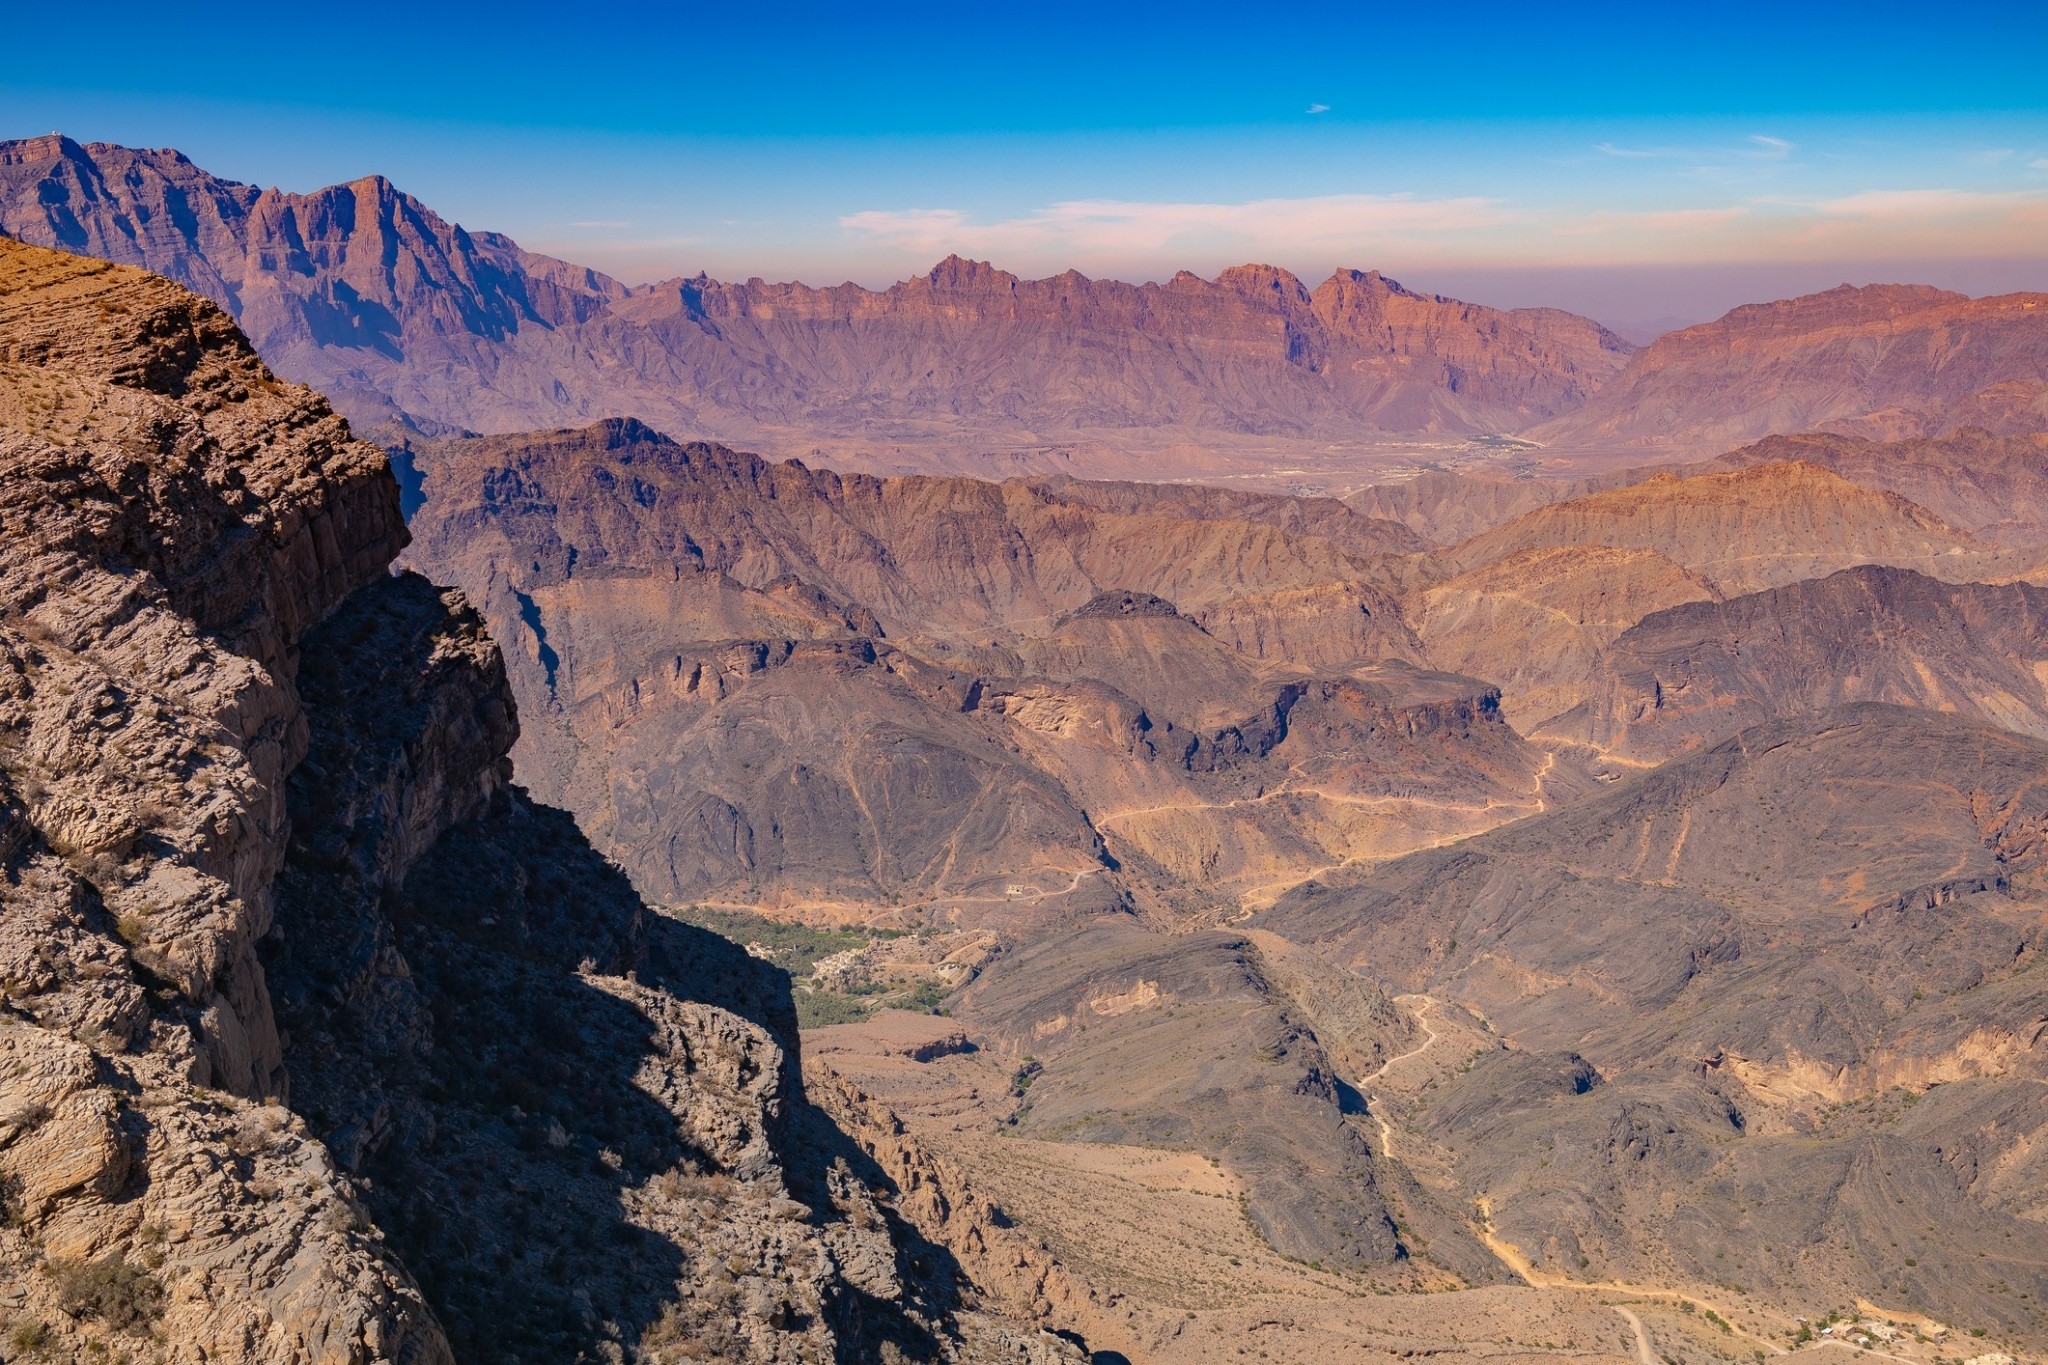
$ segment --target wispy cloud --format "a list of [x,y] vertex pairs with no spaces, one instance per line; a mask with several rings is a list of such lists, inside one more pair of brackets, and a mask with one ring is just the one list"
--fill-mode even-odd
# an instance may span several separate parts
[[1319,115],[1330,111],[1330,106],[1322,103],[1311,103],[1304,112],[1310,115]]
[[566,224],[568,227],[583,229],[619,230],[631,228],[632,222],[624,220],[573,220]]
[[1797,148],[1797,144],[1783,138],[1762,134],[1751,134],[1740,143],[1726,146],[1672,145],[1624,146],[1608,140],[1595,144],[1594,151],[1608,157],[1627,159],[1660,159],[1708,162],[1735,159],[1751,161],[1761,160],[1780,161],[1787,159]]
[[1710,233],[1728,227],[1752,211],[1748,205],[1733,205],[1720,207],[1630,212],[1597,212],[1559,223],[1552,231],[1559,237],[1579,237],[1611,233],[1627,233],[1653,236]]
[[1314,272],[1334,266],[1479,264],[1606,266],[1626,264],[2025,257],[2048,237],[2048,190],[1991,193],[1951,188],[1886,188],[1816,199],[1744,196],[1682,208],[1589,212],[1482,197],[1432,199],[1408,195],[1335,195],[1222,203],[1081,200],[1058,203],[1010,218],[983,222],[957,208],[868,210],[837,220],[852,242],[893,251],[905,264],[930,262],[952,251],[983,258],[1022,272],[1050,274],[1072,267],[1088,273],[1158,278],[1180,267],[1206,272],[1230,264],[1256,260]]
[[1074,266],[1128,268],[1128,262],[1173,260],[1207,263],[1248,260],[1369,259],[1398,247],[1414,248],[1507,223],[1511,217],[1493,200],[1476,197],[1427,199],[1406,195],[1351,194],[1220,203],[1083,200],[1058,203],[1015,218],[977,223],[961,210],[945,208],[864,211],[840,218],[840,227],[871,241],[931,257],[954,251],[1016,263],[1025,268]]
[[1874,190],[1815,203],[1812,207],[1827,215],[1899,222],[1960,218],[1978,218],[2044,204],[2041,193],[2025,191],[1998,193],[1942,188]]

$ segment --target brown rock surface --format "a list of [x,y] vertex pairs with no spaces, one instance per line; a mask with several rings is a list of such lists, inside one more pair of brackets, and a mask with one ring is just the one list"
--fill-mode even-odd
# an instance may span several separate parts
[[1711,464],[1729,468],[1796,460],[1819,465],[1858,485],[1896,493],[1978,539],[2017,548],[2048,546],[2048,435],[2040,432],[2000,435],[1973,426],[1938,438],[1883,441],[1818,432],[1772,438],[1718,457]]
[[1443,557],[1456,571],[1477,568],[1535,548],[1605,546],[1656,551],[1731,596],[1867,563],[1898,565],[1950,579],[1984,571],[1987,548],[1899,495],[1864,488],[1816,465],[1792,462],[1686,477],[1660,473],[1644,481],[1538,508],[1456,546]]
[[1718,599],[1719,593],[1707,580],[1651,549],[1616,549],[1598,544],[1557,546],[1519,551],[1427,589],[1409,609],[1430,660],[1445,668],[1493,680],[1502,688],[1502,711],[1521,731],[1528,732],[1582,701],[1593,684],[1605,645],[1648,615],[1687,602]]
[[2044,1280],[2037,1247],[2048,979],[2041,968],[2048,749],[2039,741],[1924,711],[1866,705],[1768,723],[1575,805],[1442,849],[1331,877],[1292,893],[1257,923],[1437,1003],[1425,1026],[1445,1033],[1453,1006],[1487,1021],[1486,1044],[1450,1068],[1384,1111],[1412,1168],[1486,1215],[1486,1231],[1547,1281],[1686,1286],[1782,1321],[1818,1302],[1868,1300],[2038,1340]]
[[141,272],[0,243],[0,457],[6,471],[0,731],[10,831],[0,918],[0,967],[10,1002],[4,1106],[17,1116],[0,1153],[12,1215],[0,1242],[7,1278],[27,1291],[13,1306],[71,1344],[120,1339],[121,1325],[56,1313],[58,1270],[114,1258],[143,1329],[153,1316],[182,1359],[445,1361],[441,1331],[409,1275],[385,1259],[348,1183],[306,1127],[279,1106],[288,1082],[256,945],[269,929],[287,833],[282,782],[305,752],[308,732],[292,687],[298,637],[386,564],[405,538],[381,452],[354,441],[314,394],[275,382],[216,307]]
[[1947,436],[1887,441],[1820,431],[1773,436],[1705,460],[1637,466],[1586,476],[1433,471],[1399,482],[1372,485],[1346,497],[1346,502],[1367,516],[1401,522],[1426,540],[1449,546],[1539,508],[1641,483],[1665,475],[1685,477],[1795,461],[1819,466],[1861,487],[1898,494],[1975,538],[2011,548],[2039,547],[2048,541],[2041,508],[2048,507],[2048,435],[2029,433],[1999,435],[1968,426]]

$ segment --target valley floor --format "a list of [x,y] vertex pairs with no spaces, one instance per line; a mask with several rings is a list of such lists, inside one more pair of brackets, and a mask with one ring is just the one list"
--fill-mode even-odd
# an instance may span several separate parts
[[[1500,1283],[1484,1284],[1437,1263],[1411,1225],[1412,1255],[1402,1269],[1347,1274],[1278,1254],[1247,1218],[1243,1185],[1221,1165],[1190,1150],[1018,1137],[1010,1120],[1021,1099],[1014,1061],[974,1047],[971,1032],[947,1017],[886,1009],[861,1022],[806,1031],[806,1076],[855,1085],[887,1106],[923,1145],[1091,1292],[1054,1307],[1049,1322],[1085,1336],[1100,1362],[1346,1362],[1384,1360],[1572,1361],[1696,1365],[1818,1353],[1934,1365],[1976,1356],[1930,1320],[1864,1303],[1861,1321],[1846,1319],[1807,1342],[1794,1344],[1802,1307],[1763,1303],[1708,1286],[1573,1281],[1543,1272],[1494,1229],[1484,1197],[1463,1213],[1464,1229],[1496,1257]],[[1400,998],[1417,1031],[1418,1043],[1358,1080],[1377,1153],[1412,1176],[1410,1199],[1448,1191],[1448,1156],[1400,1119],[1431,1080],[1451,1074],[1485,1038],[1478,1019],[1424,995]]]

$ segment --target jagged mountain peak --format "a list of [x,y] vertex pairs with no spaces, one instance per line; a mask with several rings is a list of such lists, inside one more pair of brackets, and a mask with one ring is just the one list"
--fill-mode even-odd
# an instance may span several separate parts
[[301,195],[222,181],[169,154],[40,138],[0,148],[0,233],[158,269],[223,303],[282,373],[319,384],[359,419],[409,418],[422,429],[522,430],[639,411],[671,430],[764,446],[763,434],[797,429],[838,442],[882,439],[909,451],[1041,439],[1046,432],[1104,432],[1110,441],[1151,441],[1163,429],[1202,439],[1354,440],[1360,433],[1510,430],[1576,408],[1622,361],[1615,339],[1586,319],[1511,313],[1409,292],[1373,273],[1359,274],[1339,300],[1272,265],[1233,266],[1210,281],[1178,275],[1167,287],[1091,279],[1075,271],[1035,281],[956,253],[917,278],[883,289],[684,277],[630,290],[599,273],[524,251],[503,234],[466,231],[377,175]]

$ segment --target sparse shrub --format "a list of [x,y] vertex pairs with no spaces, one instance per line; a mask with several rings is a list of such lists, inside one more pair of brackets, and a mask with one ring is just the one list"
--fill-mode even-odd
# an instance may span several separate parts
[[813,1029],[865,1020],[880,1002],[871,997],[850,996],[834,992],[800,989],[794,993],[799,1025],[803,1029]]
[[42,1322],[34,1320],[24,1320],[14,1324],[7,1336],[8,1345],[14,1353],[26,1355],[40,1355],[50,1343],[49,1329]]
[[125,1261],[118,1253],[87,1262],[53,1258],[45,1263],[45,1272],[56,1286],[59,1306],[71,1317],[89,1317],[114,1330],[141,1333],[162,1313],[163,1295],[162,1287],[150,1273]]
[[0,1227],[10,1228],[20,1226],[26,1221],[27,1213],[21,1198],[19,1178],[8,1176],[0,1176]]
[[934,1015],[942,1015],[946,1013],[942,1003],[949,992],[945,986],[936,981],[925,981],[917,985],[902,1001],[900,1007],[907,1010]]

